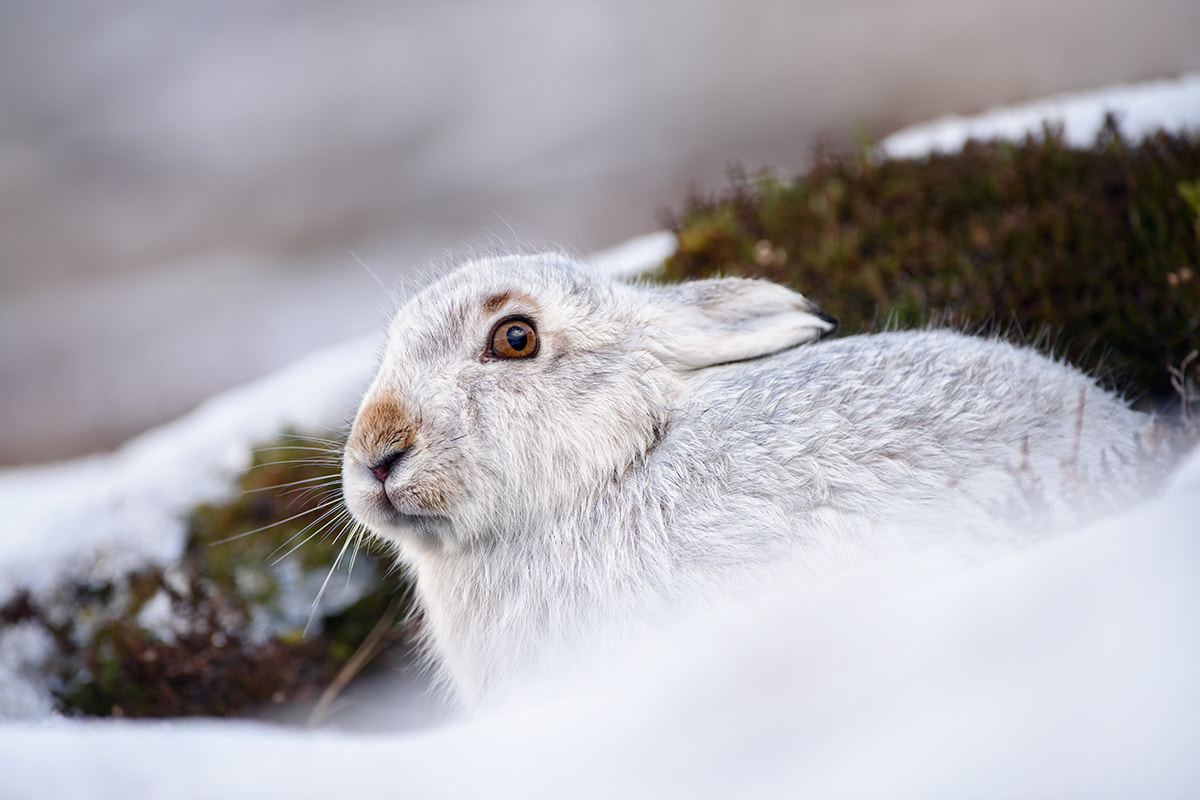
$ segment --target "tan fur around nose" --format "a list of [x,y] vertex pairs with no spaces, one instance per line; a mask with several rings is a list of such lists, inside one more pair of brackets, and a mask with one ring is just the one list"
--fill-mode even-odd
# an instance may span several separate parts
[[405,405],[390,398],[383,398],[372,402],[362,408],[359,413],[351,432],[348,447],[362,454],[369,463],[394,451],[410,447],[415,440],[416,418]]

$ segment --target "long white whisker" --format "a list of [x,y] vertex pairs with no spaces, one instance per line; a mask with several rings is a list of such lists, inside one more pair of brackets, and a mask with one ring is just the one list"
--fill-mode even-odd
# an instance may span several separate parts
[[314,600],[302,636],[306,638],[315,618],[316,613],[322,598],[334,573],[341,562],[345,553],[351,542],[351,537],[347,537],[345,542],[331,566]]
[[[325,436],[318,436],[293,432],[286,435],[286,439],[294,439],[314,442],[326,444],[334,444],[333,440]],[[336,430],[325,424],[320,424],[317,426],[336,434]]]
[[337,504],[341,502],[341,497],[330,500],[314,508],[305,510],[284,519],[223,539],[210,543],[211,546],[222,544],[256,534],[261,532],[287,523]]
[[[296,444],[275,444],[252,449],[251,452],[258,453],[270,452],[277,450],[300,450],[325,453],[329,453],[336,452],[336,447],[330,446],[324,447]],[[322,442],[326,440],[314,439],[315,442]]]
[[[306,533],[307,535],[282,555],[272,561],[272,566],[280,563],[317,535],[327,532],[335,524],[340,520],[340,509],[335,508],[326,511],[307,528],[291,537],[268,556],[269,559],[293,542],[298,537]],[[313,526],[319,526],[314,529]]]
[[266,467],[296,465],[321,466],[337,466],[338,462],[333,459],[325,460],[321,460],[310,457],[307,458],[289,459],[267,462],[255,466],[254,469],[261,469]]
[[286,494],[290,497],[289,504],[296,500],[305,501],[314,498],[320,503],[327,499],[337,499],[341,497],[340,483],[322,484],[306,487],[291,488]]
[[316,486],[309,488],[319,488],[326,485],[333,486],[340,482],[340,476],[319,475],[288,482],[243,490],[243,494],[249,494],[256,493],[278,489],[282,489],[305,484],[315,484],[320,481],[321,483]]
[[353,524],[350,530],[350,536],[354,539],[354,544],[349,565],[347,580],[347,587],[351,579],[359,548],[367,531],[366,527],[361,522],[351,520]]

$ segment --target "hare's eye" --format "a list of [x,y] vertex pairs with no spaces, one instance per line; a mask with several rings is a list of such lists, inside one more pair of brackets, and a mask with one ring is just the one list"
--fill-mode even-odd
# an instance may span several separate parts
[[494,327],[490,339],[488,355],[497,358],[511,359],[530,358],[536,355],[538,350],[538,337],[532,321],[518,317],[512,317],[501,321]]

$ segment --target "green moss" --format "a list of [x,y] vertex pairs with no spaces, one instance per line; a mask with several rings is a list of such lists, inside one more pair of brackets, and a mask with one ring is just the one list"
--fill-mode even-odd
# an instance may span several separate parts
[[760,276],[793,285],[843,321],[843,330],[854,332],[890,325],[911,328],[937,318],[1048,333],[1074,363],[1112,379],[1119,389],[1160,401],[1174,397],[1169,370],[1200,343],[1200,137],[1159,133],[1135,144],[1124,140],[1111,119],[1090,149],[1070,149],[1053,128],[1019,143],[969,142],[960,152],[919,159],[876,159],[869,149],[819,149],[807,175],[784,179],[766,172],[751,176],[734,169],[728,190],[716,197],[693,196],[666,221],[679,237],[679,252],[665,266],[667,280],[727,273]]

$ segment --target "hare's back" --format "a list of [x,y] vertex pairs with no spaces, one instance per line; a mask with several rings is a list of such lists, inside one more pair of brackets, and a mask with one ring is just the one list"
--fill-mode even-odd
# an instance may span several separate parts
[[706,430],[711,441],[766,451],[769,458],[793,457],[788,452],[829,459],[863,460],[888,453],[919,467],[923,458],[936,459],[935,466],[948,469],[967,468],[973,463],[1011,463],[1030,456],[1062,459],[1137,446],[1136,435],[1149,421],[1079,371],[1031,349],[943,330],[887,333],[849,337],[804,346],[764,359],[712,369],[695,380],[681,414],[690,424]]

